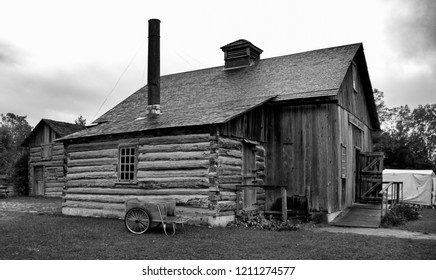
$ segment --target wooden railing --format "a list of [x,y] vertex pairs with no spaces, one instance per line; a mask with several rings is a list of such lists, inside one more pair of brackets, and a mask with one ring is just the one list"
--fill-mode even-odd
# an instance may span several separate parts
[[386,214],[390,206],[391,207],[402,202],[403,198],[403,182],[397,181],[399,182],[383,182],[383,187],[381,191],[378,193],[382,196],[381,211],[381,217],[383,218]]

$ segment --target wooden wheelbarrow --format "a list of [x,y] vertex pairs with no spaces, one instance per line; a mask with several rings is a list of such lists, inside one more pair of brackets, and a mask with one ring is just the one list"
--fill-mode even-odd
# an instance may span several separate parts
[[138,199],[130,199],[125,202],[126,213],[124,219],[124,223],[128,231],[134,234],[141,234],[146,232],[149,228],[153,228],[162,225],[165,234],[168,236],[166,228],[168,224],[172,225],[172,235],[175,235],[177,226],[180,225],[184,228],[184,224],[190,219],[186,218],[175,216],[175,211],[176,205],[175,201],[156,202],[156,203],[142,201]]

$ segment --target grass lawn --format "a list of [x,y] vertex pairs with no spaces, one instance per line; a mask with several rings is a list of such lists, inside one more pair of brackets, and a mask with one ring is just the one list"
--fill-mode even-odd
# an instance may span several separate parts
[[420,213],[422,217],[420,219],[412,221],[408,221],[406,224],[396,227],[395,228],[412,231],[416,231],[424,233],[432,233],[436,234],[436,209],[427,208],[423,208]]
[[39,259],[71,259],[75,260],[94,259],[142,259],[198,259],[202,260],[215,259],[291,259],[314,260],[337,259],[343,260],[356,259],[436,259],[436,241],[416,240],[321,232],[316,232],[306,229],[279,232],[247,230],[236,228],[212,228],[187,226],[185,232],[172,237],[165,236],[160,228],[153,230],[142,235],[133,235],[125,229],[122,220],[62,216],[58,214],[38,214],[0,211],[0,259],[6,260]]

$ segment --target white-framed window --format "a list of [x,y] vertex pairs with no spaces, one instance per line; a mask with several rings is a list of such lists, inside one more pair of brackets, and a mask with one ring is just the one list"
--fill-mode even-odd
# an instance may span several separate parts
[[136,181],[137,165],[137,147],[135,146],[123,146],[119,147],[119,160],[118,177],[119,181],[124,182]]

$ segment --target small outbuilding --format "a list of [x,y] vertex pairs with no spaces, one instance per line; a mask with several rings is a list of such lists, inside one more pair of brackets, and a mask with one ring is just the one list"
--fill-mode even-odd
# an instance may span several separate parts
[[29,162],[29,195],[36,196],[62,196],[62,191],[65,183],[66,167],[66,153],[63,144],[55,141],[57,139],[67,135],[84,129],[85,127],[80,125],[68,123],[46,119],[42,119],[36,126],[22,144],[23,147],[27,147],[30,153]]
[[435,205],[436,185],[436,176],[433,170],[416,170],[394,169],[384,169],[383,172],[383,182],[403,182],[403,202],[413,204],[426,205],[428,206]]

